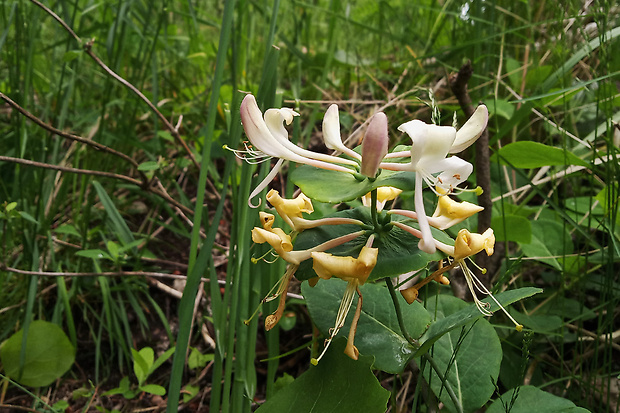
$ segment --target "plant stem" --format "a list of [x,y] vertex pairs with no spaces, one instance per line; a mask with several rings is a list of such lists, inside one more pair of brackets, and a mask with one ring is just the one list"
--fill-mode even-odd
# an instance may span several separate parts
[[377,218],[377,189],[373,189],[371,192],[371,206],[370,204],[372,222],[374,226],[375,231],[378,232],[379,230],[379,226]]
[[[410,344],[416,348],[420,347],[419,342],[411,337],[406,329],[397,295],[393,284],[390,278],[386,277],[384,279],[390,293],[394,306],[399,326],[404,337]],[[450,383],[446,380],[440,368],[428,353],[424,353],[421,357],[428,361],[433,369],[441,380],[457,410],[457,412],[462,413],[463,409],[459,399],[457,397]]]

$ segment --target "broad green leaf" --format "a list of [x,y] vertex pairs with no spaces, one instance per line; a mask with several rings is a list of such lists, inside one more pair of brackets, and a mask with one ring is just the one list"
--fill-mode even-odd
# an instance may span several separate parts
[[[428,254],[418,249],[419,239],[399,228],[389,224],[385,230],[375,235],[374,247],[380,249],[376,265],[369,277],[369,281],[387,277],[391,277],[422,268],[432,261],[437,261],[443,257],[443,253]],[[359,231],[360,227],[356,225],[337,225],[329,226],[325,225],[317,228],[305,230],[296,237],[295,244],[295,250],[309,249],[334,238]],[[362,247],[366,242],[370,233],[360,238],[326,251],[335,255],[357,257]],[[354,209],[342,211],[332,216],[354,218],[370,224],[370,209],[366,207],[359,207]],[[295,275],[300,280],[304,280],[317,277],[312,267],[312,259],[303,262]],[[436,239],[448,244],[453,244],[453,240],[443,232],[432,228],[433,234]],[[402,217],[402,221],[416,228],[418,224]],[[394,215],[393,220],[401,220],[401,217]]]
[[187,403],[197,395],[201,387],[189,384],[185,386],[184,386],[182,391],[183,395],[183,403]]
[[70,50],[64,53],[62,60],[65,62],[70,62],[74,60],[80,56],[83,52],[84,51],[77,49],[79,50]]
[[61,225],[57,228],[54,231],[61,234],[73,235],[81,239],[81,235],[76,229],[73,225],[68,224],[64,224],[62,225]]
[[154,371],[159,367],[173,355],[175,351],[175,347],[172,347],[166,351],[154,361],[150,368],[149,373],[150,374]]
[[140,171],[151,171],[159,169],[160,165],[157,161],[148,161],[141,163],[138,167],[139,172]]
[[[374,367],[390,373],[400,373],[412,357],[416,349],[408,343],[402,334],[399,326],[391,297],[387,288],[384,284],[364,284],[360,289],[363,299],[362,313],[359,320],[355,340],[355,344],[362,355],[371,355],[375,357]],[[328,280],[320,280],[315,287],[311,287],[306,283],[302,283],[302,292],[305,298],[312,319],[322,333],[326,336],[334,326],[338,309],[344,293],[346,282],[338,279],[333,278]],[[398,298],[408,332],[413,338],[418,338],[423,334],[431,320],[430,315],[418,301],[409,306],[399,293]],[[347,337],[350,325],[357,303],[357,298],[355,298],[345,324],[339,333],[338,337]]]
[[490,112],[490,115],[496,115],[501,117],[505,119],[511,119],[514,114],[516,106],[514,102],[508,102],[507,100],[499,99],[489,99],[484,102]]
[[[462,406],[464,412],[472,412],[484,405],[492,395],[495,389],[494,383],[498,378],[502,356],[502,351],[500,341],[495,330],[487,320],[480,318],[473,322],[469,322],[459,329],[455,329],[444,335],[434,344],[432,357],[447,381],[451,386]],[[436,302],[433,298],[428,301],[429,305],[428,309],[431,314],[436,314],[438,321],[469,307],[468,303],[455,297],[446,295],[439,295]],[[449,411],[457,411],[441,380],[427,362],[423,374],[433,391],[445,405]]]
[[[455,313],[433,322],[429,328],[419,341],[421,346],[414,356],[418,357],[429,350],[434,343],[446,333],[456,328],[461,327],[470,322],[483,316],[473,303]],[[542,292],[542,289],[531,287],[525,287],[518,289],[505,291],[494,295],[497,300],[505,307],[515,302],[531,296],[538,293]],[[489,311],[494,312],[500,308],[489,296],[482,301],[490,304]]]
[[558,148],[531,141],[522,141],[509,144],[503,147],[491,157],[496,160],[498,156],[500,160],[504,164],[508,163],[516,168],[538,168],[543,166],[568,165],[577,165],[589,167],[589,164],[568,151]]
[[324,413],[349,412],[382,413],[386,411],[388,398],[390,393],[380,385],[371,369],[372,358],[363,356],[356,361],[351,359],[343,353],[346,341],[341,339],[335,341],[317,366],[312,366],[289,385],[279,391],[262,405],[256,412],[261,413]]
[[303,165],[296,168],[290,175],[291,181],[301,189],[304,194],[313,199],[321,202],[332,203],[344,202],[354,200],[368,193],[374,189],[385,186],[392,186],[407,191],[413,190],[415,185],[415,173],[411,172],[396,172],[384,170],[373,182],[367,178],[359,180],[353,175],[348,173],[321,169],[307,165]]
[[29,327],[25,350],[25,358],[21,378],[20,373],[20,356],[24,331],[21,329],[0,345],[0,358],[6,375],[21,384],[32,387],[40,387],[49,385],[62,376],[69,370],[75,359],[75,350],[65,333],[58,325],[40,320],[32,322]]
[[146,384],[139,387],[140,390],[145,392],[148,393],[156,395],[163,396],[167,393],[166,392],[165,388],[159,385],[153,384]]
[[563,326],[562,318],[556,315],[548,315],[542,314],[528,315],[517,311],[513,309],[511,309],[510,313],[520,324],[538,333],[547,334],[559,329]]
[[108,242],[107,240],[106,246],[111,257],[116,260],[119,256],[119,248],[118,244],[113,241],[109,240]]
[[190,354],[188,358],[188,366],[191,370],[205,367],[207,363],[213,360],[214,356],[212,353],[208,354],[202,354],[197,348],[192,348]]
[[137,352],[135,349],[131,349],[132,354],[134,363],[133,364],[134,372],[138,380],[138,383],[141,385],[145,382],[150,372],[151,367],[154,361],[154,353],[153,349],[149,347],[146,347]]
[[86,250],[76,251],[75,255],[87,258],[98,259],[106,259],[113,260],[111,256],[105,251],[98,249],[88,249],[90,250]]
[[491,224],[491,228],[493,229],[496,239],[501,242],[508,242],[508,241],[529,243],[531,240],[532,233],[530,221],[522,216],[505,214],[505,215],[493,217]]
[[[577,406],[571,401],[541,390],[533,386],[521,386],[519,388],[507,391],[487,409],[486,413],[505,413],[510,406],[510,413],[529,413],[534,412],[557,413],[588,413],[588,410]],[[512,405],[511,400],[516,394],[516,399]]]
[[558,259],[573,252],[573,246],[571,237],[562,224],[555,221],[541,219],[534,222],[532,226],[532,239],[530,243],[520,243],[521,249],[526,256],[534,258],[538,261],[546,263],[559,270],[563,267]]
[[17,207],[17,202],[11,202],[6,205],[5,210],[6,212],[10,212],[11,211]]
[[33,216],[28,213],[24,211],[18,211],[19,215],[24,219],[30,222],[37,224],[39,223]]

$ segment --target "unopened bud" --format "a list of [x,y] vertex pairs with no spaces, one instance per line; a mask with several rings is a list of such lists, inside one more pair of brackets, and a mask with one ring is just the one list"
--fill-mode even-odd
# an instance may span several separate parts
[[388,127],[387,116],[382,112],[377,112],[372,118],[368,126],[362,145],[362,152],[361,173],[368,177],[374,178],[376,174],[380,164],[384,157],[388,152]]

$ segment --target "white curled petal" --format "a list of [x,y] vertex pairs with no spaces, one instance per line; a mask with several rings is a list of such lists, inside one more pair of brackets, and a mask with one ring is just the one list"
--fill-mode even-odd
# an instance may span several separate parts
[[294,116],[299,116],[299,114],[291,109],[287,108],[282,108],[280,109],[269,109],[265,112],[264,117],[265,122],[268,128],[273,135],[281,143],[285,141],[289,141],[288,136],[288,132],[284,126],[283,121],[288,125],[292,123]]
[[253,95],[247,95],[243,100],[241,104],[240,111],[241,118],[245,132],[251,143],[262,152],[270,156],[277,157],[286,158],[287,151],[284,151],[282,147],[274,137],[264,121],[262,113],[258,107],[256,100]]
[[455,187],[469,178],[473,170],[472,164],[456,156],[452,156],[443,160],[436,165],[436,170],[431,172],[437,172],[441,171],[440,175],[437,177],[439,187],[440,186],[447,189]]
[[417,120],[412,120],[399,126],[397,130],[407,133],[412,140],[411,156],[412,164],[415,165],[419,162],[423,163],[420,167],[427,168],[429,164],[434,163],[446,157],[456,138],[456,131],[453,127],[447,126],[428,125],[421,121]]
[[484,105],[479,105],[473,115],[468,120],[456,133],[456,139],[450,149],[450,153],[457,153],[462,151],[474,143],[480,136],[486,128],[488,120],[488,108]]
[[344,153],[356,159],[361,159],[360,155],[344,145],[341,137],[338,107],[336,104],[332,104],[327,110],[324,116],[322,127],[324,142],[327,148]]
[[340,127],[338,107],[336,104],[331,104],[325,113],[322,125],[323,136],[326,147],[332,150],[341,150],[342,145],[343,146],[340,133]]

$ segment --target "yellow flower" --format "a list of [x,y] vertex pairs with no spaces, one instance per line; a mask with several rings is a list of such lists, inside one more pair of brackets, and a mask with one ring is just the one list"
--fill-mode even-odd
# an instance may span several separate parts
[[430,225],[436,228],[443,230],[461,222],[466,219],[483,210],[484,208],[466,201],[458,202],[452,199],[447,195],[439,196],[437,207],[432,217],[428,220]]
[[488,228],[483,234],[471,233],[466,229],[460,230],[455,241],[453,257],[458,261],[476,254],[484,249],[488,256],[492,255],[494,251],[495,237],[492,229]]
[[[387,186],[377,188],[377,211],[380,213],[387,202],[394,199],[399,196],[402,192],[402,190],[394,187]],[[364,206],[370,207],[371,203],[371,194],[370,192],[362,197],[362,202]]]
[[275,326],[283,314],[287,289],[290,282],[301,262],[310,258],[312,254],[332,248],[350,241],[363,234],[363,230],[329,240],[317,246],[307,250],[293,251],[293,245],[290,235],[286,234],[281,228],[273,227],[275,220],[274,215],[260,211],[259,215],[263,228],[258,227],[252,228],[252,240],[256,243],[267,243],[275,250],[278,255],[290,264],[287,268],[285,275],[281,278],[277,285],[277,290],[275,294],[271,294],[262,301],[265,302],[270,301],[280,296],[280,301],[277,310],[266,318],[265,323],[265,327],[268,331]]
[[271,205],[273,205],[277,212],[290,227],[295,230],[297,226],[295,221],[302,219],[302,212],[311,213],[314,211],[312,201],[305,195],[301,192],[295,199],[288,199],[282,198],[277,190],[271,189],[268,193],[266,198]]
[[316,364],[321,358],[329,346],[332,340],[338,333],[344,324],[352,303],[354,295],[357,291],[359,298],[356,310],[349,333],[345,354],[357,361],[359,352],[354,345],[354,337],[361,312],[362,300],[362,296],[358,287],[365,283],[376,264],[379,249],[371,247],[374,238],[371,236],[366,245],[362,249],[357,258],[338,256],[322,252],[312,252],[313,264],[313,268],[319,277],[323,279],[328,279],[333,276],[342,279],[348,283],[336,317],[335,326],[326,342],[325,348],[322,353],[317,359],[313,359],[311,363]]
[[312,201],[305,195],[301,192],[295,199],[288,199],[282,198],[277,190],[271,189],[267,195],[267,199],[275,208],[278,213],[287,224],[295,231],[301,232],[305,229],[314,228],[323,225],[337,225],[346,224],[365,225],[362,221],[350,218],[342,217],[332,217],[313,220],[303,218],[302,213],[313,213]]
[[348,282],[357,282],[359,286],[364,284],[376,264],[378,253],[378,248],[371,248],[364,246],[357,259],[349,256],[335,256],[329,253],[321,252],[313,252],[311,255],[313,259],[313,268],[319,277],[323,279],[328,279],[334,276],[342,279]]

